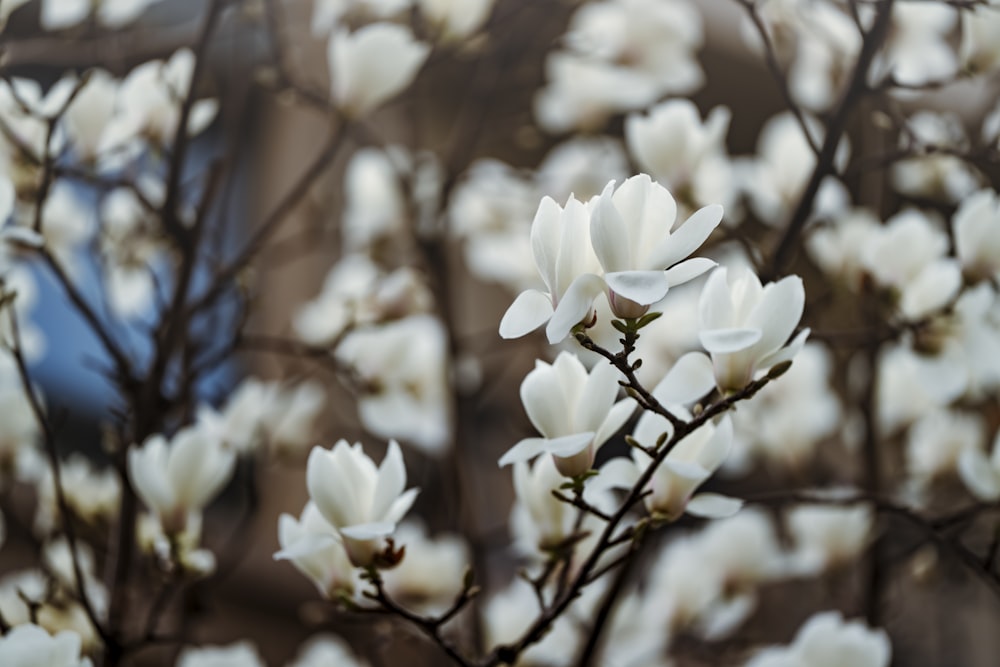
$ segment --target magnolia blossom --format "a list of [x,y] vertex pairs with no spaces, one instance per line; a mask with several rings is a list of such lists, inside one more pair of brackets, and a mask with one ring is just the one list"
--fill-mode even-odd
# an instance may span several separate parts
[[[590,216],[586,206],[571,195],[564,208],[548,197],[542,198],[532,223],[530,235],[532,251],[536,267],[544,283],[546,291],[530,289],[520,293],[504,315],[500,323],[499,332],[503,338],[514,338],[522,336],[548,322],[547,333],[550,342],[559,342],[568,332],[568,328],[554,324],[554,315],[562,300],[567,299],[575,306],[581,303],[592,303],[594,297],[603,287],[603,282],[595,274],[600,268],[590,242]],[[586,309],[579,318],[586,316]],[[579,319],[568,326],[576,325]]]
[[960,59],[963,69],[976,73],[984,73],[1000,68],[1000,16],[995,8],[975,6],[961,13],[961,32]]
[[[40,20],[43,29],[53,31],[73,27],[83,22],[95,8],[95,3],[91,0],[42,0]],[[135,20],[150,5],[159,0],[97,0],[96,5],[96,14],[100,24],[109,28],[119,28]]]
[[392,535],[399,521],[411,507],[417,495],[417,489],[404,490],[406,483],[406,471],[399,446],[394,440],[390,441],[385,458],[379,468],[364,452],[360,443],[350,445],[342,438],[329,450],[319,446],[312,448],[307,465],[307,485],[310,497],[322,515],[336,530],[341,537],[351,562],[358,567],[368,567],[384,547],[385,539]]
[[[986,440],[986,426],[981,415],[951,410],[937,410],[927,414],[914,423],[909,432],[906,444],[906,467],[913,490],[918,494],[923,493],[935,480],[957,474],[962,466],[960,462],[964,459],[981,462],[983,458],[981,454]],[[969,450],[976,450],[979,454],[974,453],[966,454]],[[973,481],[981,479],[981,475]]]
[[[700,493],[695,496],[695,492],[725,461],[732,445],[733,433],[732,422],[725,416],[718,425],[708,422],[687,436],[673,447],[664,459],[656,468],[646,488],[650,493],[644,497],[645,506],[654,516],[673,521],[685,513],[708,518],[723,518],[735,514],[741,507],[740,501],[713,493]],[[615,459],[602,468],[601,474],[614,476],[618,485],[630,488],[654,461],[649,455],[637,448],[632,448],[632,462],[625,459]],[[669,440],[673,430],[669,422],[662,416],[649,412],[641,417],[632,436],[645,447],[655,447],[657,440],[664,433]]]
[[745,667],[839,667],[846,664],[855,667],[888,667],[891,659],[891,645],[885,632],[881,630],[871,630],[859,621],[845,622],[840,612],[824,612],[812,616],[800,629],[791,645],[784,647],[776,647],[763,650],[746,663]]
[[552,197],[558,201],[564,201],[572,194],[583,200],[599,195],[609,181],[624,180],[629,172],[628,162],[620,139],[608,136],[578,136],[571,137],[555,146],[540,163],[535,174],[535,181],[541,195]]
[[954,9],[943,4],[931,3],[903,3],[892,8],[892,23],[885,48],[880,54],[873,66],[873,71],[889,73],[895,80],[908,85],[915,85],[944,80],[954,75],[958,64],[955,52],[949,42],[949,37],[957,21],[958,14]]
[[325,37],[336,27],[352,18],[351,14],[359,14],[364,18],[374,18],[381,19],[390,18],[410,8],[414,0],[316,0],[312,4],[313,10],[311,28],[313,35],[320,37]]
[[399,163],[405,161],[407,156],[397,147],[381,150],[377,148],[367,147],[357,150],[351,157],[344,172],[344,206],[341,222],[341,234],[347,250],[352,251],[370,248],[373,244],[404,232],[407,221],[407,204]]
[[[118,514],[121,492],[119,477],[111,467],[98,468],[79,452],[75,452],[59,464],[62,492],[68,506],[76,517],[92,525],[104,520],[108,522]],[[46,465],[41,479],[37,482],[38,496],[38,507],[35,521],[36,527],[44,533],[48,533],[58,525],[59,512],[54,480],[50,466]]]
[[981,447],[972,446],[963,448],[958,457],[958,471],[961,479],[971,494],[984,503],[993,503],[1000,499],[1000,431],[993,440],[991,452],[988,457]]
[[377,22],[363,27],[352,33],[345,28],[336,29],[328,42],[328,59],[331,77],[331,98],[346,114],[357,117],[368,113],[406,88],[413,80],[429,54],[430,47],[416,40],[408,28],[393,23]]
[[803,311],[805,295],[801,277],[788,276],[777,282],[762,286],[757,276],[749,268],[733,279],[729,279],[725,267],[713,271],[703,289],[699,306],[701,327],[700,338],[702,345],[711,354],[718,388],[723,392],[739,390],[753,380],[756,373],[793,358],[803,346],[810,330],[805,329],[789,342],[789,338],[799,322]]
[[207,436],[203,431],[193,426],[180,430],[169,442],[163,435],[157,434],[146,440],[141,447],[132,447],[128,453],[128,477],[135,491],[157,517],[168,534],[183,532],[185,528],[223,488],[232,476],[235,464],[235,452],[223,447],[220,441]]
[[974,280],[995,277],[1000,278],[1000,198],[994,190],[988,188],[979,191],[963,199],[951,221],[954,234],[955,251],[965,274]]
[[267,667],[257,649],[251,642],[244,640],[225,646],[185,647],[178,658],[176,667]]
[[638,165],[676,194],[689,210],[717,202],[728,210],[736,197],[735,183],[726,151],[726,140],[731,114],[728,108],[721,106],[713,108],[703,122],[694,103],[686,99],[672,99],[653,107],[647,115],[631,114],[625,120],[625,136],[630,154],[634,156]]
[[320,634],[312,637],[300,647],[294,660],[286,667],[368,667],[368,662],[358,658],[344,640],[332,634]]
[[968,149],[969,143],[960,118],[956,114],[921,111],[912,115],[907,121],[909,132],[900,134],[900,148],[914,151],[914,156],[897,161],[891,169],[892,185],[901,193],[951,202],[958,202],[979,188],[981,175],[972,165],[961,158],[948,152],[924,151],[922,147],[931,146],[960,152]]
[[394,536],[395,542],[406,547],[406,555],[401,563],[383,574],[386,589],[393,598],[422,613],[431,615],[445,611],[462,591],[463,583],[462,573],[469,567],[470,561],[469,549],[464,540],[457,534],[441,534],[434,537],[429,536],[426,527],[418,521],[408,520],[398,526]]
[[[668,191],[645,175],[638,175],[627,180],[612,194],[614,183],[609,183],[599,198],[594,202],[591,220],[591,238],[594,250],[604,271],[603,281],[606,286],[612,310],[619,318],[635,318],[645,313],[649,305],[663,298],[670,287],[689,281],[715,266],[715,262],[705,258],[687,258],[690,254],[702,244],[722,220],[723,208],[716,204],[700,209],[674,231],[670,231],[676,217],[676,204]],[[588,304],[567,298],[562,305],[568,315],[562,316],[558,309],[553,318],[554,322],[580,321]],[[581,293],[595,283],[581,281]],[[569,294],[577,295],[571,287]]]
[[868,247],[881,232],[882,225],[873,212],[868,209],[859,208],[848,211],[837,217],[829,225],[815,226],[806,240],[806,248],[813,259],[825,273],[855,291],[861,291],[864,277],[868,271],[864,258]]
[[520,388],[521,399],[530,420],[543,437],[524,438],[500,458],[500,466],[528,460],[544,452],[554,455],[556,466],[563,475],[570,477],[582,474],[591,469],[597,449],[613,435],[627,420],[635,408],[635,403],[630,399],[614,402],[619,390],[617,369],[606,363],[600,363],[588,374],[580,359],[569,352],[561,352],[552,365],[539,360],[535,368],[525,378]]
[[794,546],[788,558],[789,566],[792,571],[806,575],[816,575],[830,568],[851,563],[866,550],[871,538],[874,519],[871,507],[864,505],[846,506],[818,505],[800,505],[789,511],[786,517],[787,530]]
[[91,659],[81,657],[81,637],[72,631],[63,631],[53,636],[39,626],[32,624],[23,624],[8,630],[0,639],[0,664],[11,667],[91,667]]
[[322,596],[335,600],[338,595],[353,596],[356,585],[354,567],[335,528],[323,516],[314,502],[308,501],[299,519],[287,514],[279,516],[278,537],[281,550],[274,554],[275,560],[290,560],[293,566],[314,583]]
[[430,23],[437,27],[440,32],[441,39],[445,41],[455,41],[467,38],[480,29],[490,14],[495,0],[418,0],[419,7]]

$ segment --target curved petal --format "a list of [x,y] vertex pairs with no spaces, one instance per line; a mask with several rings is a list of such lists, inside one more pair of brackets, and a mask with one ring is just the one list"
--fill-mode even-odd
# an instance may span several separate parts
[[700,209],[693,214],[652,252],[648,264],[650,268],[668,268],[684,259],[702,245],[720,223],[723,215],[723,209],[721,205],[713,204]]
[[690,281],[717,266],[717,262],[708,258],[696,257],[681,262],[666,270],[665,275],[670,286],[673,287]]
[[503,455],[498,462],[499,467],[504,467],[509,465],[527,461],[545,452],[548,440],[544,438],[525,438],[516,444]]
[[736,514],[743,506],[744,501],[715,493],[699,493],[690,499],[686,506],[686,512],[695,516],[710,519],[720,519],[730,517]]
[[395,499],[390,507],[383,517],[381,517],[384,521],[398,523],[410,509],[415,501],[420,489],[416,488],[411,488]]
[[596,431],[607,416],[613,405],[620,389],[618,382],[620,375],[619,371],[609,363],[599,360],[587,377],[577,398],[572,421],[574,431]]
[[345,537],[356,540],[369,540],[387,536],[392,534],[397,524],[390,522],[372,522],[374,523],[361,524],[342,528],[338,531]]
[[994,470],[986,456],[980,449],[968,448],[961,452],[958,462],[958,471],[962,480],[972,495],[984,502],[994,502],[1000,498],[1000,478]]
[[760,301],[750,314],[746,322],[747,327],[761,329],[763,335],[755,348],[761,356],[771,353],[783,346],[801,319],[804,307],[805,295],[803,284],[800,276],[792,275],[766,287]]
[[605,272],[624,271],[633,268],[629,248],[629,230],[614,204],[612,194],[615,182],[610,181],[599,197],[591,214],[590,227],[592,248]]
[[608,287],[617,294],[641,305],[649,305],[658,301],[666,295],[671,284],[668,279],[665,272],[661,270],[653,271],[624,271],[605,274],[604,280]]
[[547,338],[550,344],[555,344],[564,340],[571,330],[586,317],[592,306],[594,301],[605,289],[605,283],[599,276],[592,274],[582,274],[573,281],[559,302],[546,328]]
[[502,317],[499,327],[499,335],[505,339],[517,338],[525,335],[538,328],[552,317],[553,311],[551,299],[548,295],[536,290],[527,290],[518,295]]
[[660,403],[666,406],[679,405],[686,405],[702,397],[715,387],[715,380],[712,362],[705,354],[698,352],[692,352],[682,356],[654,389],[652,394]]
[[626,398],[613,406],[598,428],[594,437],[594,447],[598,448],[614,435],[619,430],[620,430],[629,419],[634,411],[637,404],[631,398]]
[[702,329],[718,329],[727,328],[733,326],[734,311],[728,281],[726,267],[721,267],[712,272],[702,289],[699,301],[699,322]]
[[272,555],[274,560],[296,560],[310,555],[320,551],[338,543],[338,538],[333,534],[313,533],[305,536],[286,546]]
[[595,432],[584,432],[547,440],[545,443],[544,450],[557,457],[565,458],[573,456],[580,453],[593,443]]
[[803,349],[811,330],[807,328],[798,333],[794,339],[785,346],[773,353],[764,357],[758,361],[757,369],[765,369],[783,362],[792,360]]
[[398,443],[394,440],[390,440],[386,454],[379,468],[369,515],[371,519],[381,519],[404,490],[406,483],[406,469]]
[[602,490],[617,488],[628,489],[634,486],[640,475],[640,471],[634,461],[626,457],[617,457],[608,461],[599,469],[597,477],[588,483],[588,488]]
[[544,436],[548,438],[557,437],[573,430],[571,410],[566,394],[562,389],[558,374],[559,368],[570,363],[580,363],[577,359],[566,353],[561,353],[553,366],[540,361],[536,363],[536,368],[527,374],[520,387],[520,397],[524,408],[533,426]]
[[[352,523],[362,516],[359,494],[353,483],[357,481],[354,475],[341,475],[337,468],[332,452],[317,445],[311,451],[307,461],[306,480],[309,495],[325,519],[338,528]],[[340,440],[335,447],[346,442]]]
[[759,328],[731,328],[729,329],[719,329],[700,331],[699,336],[702,346],[709,352],[713,354],[728,354],[747,349],[756,344],[761,340],[763,333]]

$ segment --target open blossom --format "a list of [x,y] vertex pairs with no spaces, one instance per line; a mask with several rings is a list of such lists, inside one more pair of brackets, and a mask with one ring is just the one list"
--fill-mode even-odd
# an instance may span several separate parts
[[952,218],[956,254],[962,266],[964,273],[974,280],[992,277],[1000,278],[1000,198],[994,190],[987,188],[965,197]]
[[881,630],[872,630],[859,621],[846,622],[839,612],[824,612],[813,615],[800,629],[790,646],[769,648],[755,655],[744,667],[839,667],[846,664],[855,667],[888,667],[891,659],[891,645],[885,632]]
[[603,284],[594,274],[598,269],[598,262],[590,243],[590,217],[586,206],[571,195],[564,208],[548,197],[543,198],[533,220],[530,235],[532,251],[537,269],[544,283],[546,291],[530,289],[520,293],[501,319],[499,333],[504,338],[520,337],[548,322],[547,332],[550,342],[557,342],[566,336],[566,332],[558,331],[552,325],[553,316],[563,298],[584,302],[587,297],[568,293],[573,283],[578,283],[574,290],[590,293],[592,302],[595,288],[599,292]]
[[787,531],[794,546],[787,558],[791,571],[807,575],[816,575],[829,568],[852,563],[867,547],[871,538],[874,518],[870,507],[865,505],[841,506],[814,504],[803,504],[792,509],[786,517]]
[[379,467],[364,453],[361,443],[350,445],[343,438],[330,449],[314,446],[307,464],[307,485],[310,496],[322,515],[339,533],[352,563],[360,567],[368,567],[383,548],[387,537],[391,536],[397,524],[411,507],[417,495],[417,489],[404,490],[406,483],[406,470],[398,443],[390,441],[385,458]]
[[530,420],[542,436],[523,439],[499,459],[501,466],[530,459],[544,452],[553,454],[559,472],[568,477],[579,475],[591,469],[597,449],[621,427],[633,412],[635,404],[631,399],[614,402],[619,390],[617,369],[606,363],[598,363],[589,374],[576,355],[563,351],[552,365],[537,360],[536,366],[525,378],[520,388],[521,399]]
[[0,639],[0,663],[8,667],[90,667],[92,664],[89,658],[80,657],[81,645],[80,636],[71,631],[63,631],[53,636],[39,626],[32,624],[23,624],[10,629]]
[[287,514],[279,516],[278,537],[281,548],[273,557],[277,560],[289,560],[297,569],[314,583],[322,596],[334,599],[340,594],[353,595],[355,588],[355,571],[336,529],[324,518],[314,502],[308,501],[299,519]]
[[[900,148],[904,150],[914,150],[914,155],[898,161],[893,165],[891,173],[893,186],[902,194],[952,202],[958,202],[979,188],[981,175],[971,164],[957,155],[949,154],[948,148],[960,153],[969,148],[969,141],[961,120],[956,114],[947,112],[919,111],[907,119],[908,133],[901,133]],[[923,153],[924,146],[934,146],[945,151]]]
[[758,277],[749,269],[730,280],[726,268],[720,268],[712,273],[703,289],[699,306],[701,327],[700,338],[702,344],[712,357],[718,388],[723,391],[734,391],[740,389],[753,380],[755,374],[781,362],[791,360],[803,346],[808,335],[808,329],[804,330],[789,343],[789,338],[799,322],[803,311],[805,295],[801,277],[788,276],[777,282],[762,286]]
[[482,27],[489,15],[495,0],[419,0],[418,4],[422,13],[440,32],[442,40],[447,41],[461,40],[470,36]]
[[338,28],[329,39],[328,56],[331,78],[331,92],[333,100],[348,115],[359,116],[371,111],[406,88],[413,80],[429,53],[430,47],[416,40],[408,28],[396,24],[377,22],[363,27],[352,33],[345,28]]
[[169,441],[160,433],[151,437],[141,446],[130,449],[128,453],[128,475],[133,488],[159,520],[167,533],[181,533],[192,518],[199,516],[204,507],[219,493],[233,474],[235,463],[235,452],[222,446],[221,442],[208,436],[201,428],[189,427],[180,431]]

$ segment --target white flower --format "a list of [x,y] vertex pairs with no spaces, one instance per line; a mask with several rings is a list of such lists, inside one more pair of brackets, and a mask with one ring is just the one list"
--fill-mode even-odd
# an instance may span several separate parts
[[346,337],[336,351],[337,359],[350,366],[364,384],[358,403],[359,414],[362,424],[370,433],[385,438],[398,438],[433,455],[445,454],[452,440],[450,413],[447,346],[446,332],[440,320],[428,314],[417,314],[380,326],[355,330]]
[[1000,432],[998,432],[992,444],[992,450],[989,456],[979,447],[972,446],[963,448],[959,455],[958,462],[958,471],[961,479],[971,494],[984,503],[993,503],[1000,499]]
[[200,429],[189,427],[178,432],[169,443],[163,435],[153,435],[140,447],[134,447],[128,451],[128,475],[132,486],[147,506],[157,516],[167,533],[182,532],[193,515],[199,515],[204,508],[221,490],[233,474],[235,463],[235,454],[232,450],[224,448],[218,440],[209,437]]
[[104,70],[93,70],[87,76],[86,83],[73,99],[62,119],[69,139],[78,156],[85,160],[91,160],[95,158],[104,131],[113,116],[119,84],[117,80]]
[[806,240],[806,246],[811,256],[825,273],[840,281],[852,290],[861,291],[863,278],[868,269],[864,262],[864,256],[870,244],[874,242],[882,230],[882,224],[869,209],[853,209],[834,219],[830,224],[814,228]]
[[225,646],[185,647],[178,659],[176,667],[267,667],[256,648],[249,640],[244,640]]
[[159,518],[151,514],[145,513],[139,517],[136,529],[136,541],[142,552],[155,558],[162,569],[179,569],[179,573],[196,578],[204,577],[214,572],[216,565],[215,555],[208,549],[199,548],[202,532],[202,515],[198,513],[190,515],[186,524],[181,531],[175,531],[167,534]]
[[32,624],[22,624],[8,631],[0,640],[0,663],[7,667],[90,667],[93,663],[87,658],[80,658],[81,640],[79,635],[70,631],[64,631],[52,636],[42,628]]
[[[592,203],[591,242],[604,272],[603,280],[606,285],[612,310],[619,318],[641,317],[651,304],[663,298],[670,287],[689,281],[716,265],[714,261],[704,258],[688,258],[708,237],[722,220],[723,208],[715,204],[700,209],[672,232],[676,215],[676,203],[666,188],[652,181],[649,176],[642,174],[628,179],[612,194],[614,183],[609,183],[599,198]],[[572,321],[571,326],[584,316],[589,304],[579,303],[567,298],[557,309],[552,321]],[[571,313],[562,318],[560,309],[565,309]]]
[[582,474],[591,469],[596,451],[606,441],[626,422],[636,406],[631,399],[614,402],[619,390],[617,369],[607,363],[598,363],[589,374],[576,355],[562,351],[551,365],[539,360],[521,384],[520,395],[529,419],[542,436],[523,439],[500,458],[500,466],[530,459],[544,452],[552,454],[559,472],[569,477]]
[[419,0],[419,6],[421,11],[425,16],[440,32],[442,41],[457,41],[470,36],[482,27],[489,15],[495,0]]
[[395,542],[406,549],[406,555],[401,563],[383,574],[386,589],[390,596],[422,614],[431,615],[443,612],[453,603],[463,586],[463,574],[469,566],[470,558],[468,547],[460,536],[453,534],[442,534],[431,538],[422,522],[409,520],[399,525],[394,535]]
[[723,266],[711,274],[703,289],[699,305],[701,327],[700,338],[702,344],[712,357],[718,387],[723,392],[739,390],[753,380],[756,373],[781,362],[791,360],[803,346],[810,330],[804,329],[790,343],[789,338],[802,316],[805,296],[802,281],[798,276],[788,276],[777,282],[762,286],[757,276],[749,268],[732,280],[728,280],[727,271]]
[[407,222],[407,201],[402,185],[402,175],[396,162],[404,160],[406,156],[395,150],[384,150],[368,147],[357,150],[351,157],[344,174],[344,205],[341,234],[348,252],[368,248],[376,242],[396,234],[404,233]]
[[345,28],[338,28],[329,39],[328,58],[331,76],[331,95],[334,101],[346,114],[356,117],[366,114],[402,91],[413,81],[428,55],[430,50],[428,46],[416,40],[408,28],[396,24],[378,22],[363,27],[352,33]]
[[360,14],[362,18],[376,18],[380,19],[389,18],[402,12],[413,4],[413,0],[314,0],[311,27],[314,36],[326,36],[346,19],[354,18],[351,14]]
[[717,203],[728,209],[734,201],[736,192],[725,145],[731,114],[729,109],[723,106],[715,107],[702,123],[697,107],[688,99],[672,99],[653,107],[647,115],[630,114],[625,121],[625,133],[628,149],[640,167],[678,196],[687,207],[694,208]]
[[885,47],[881,55],[885,61],[872,65],[875,71],[890,71],[895,80],[908,85],[919,85],[923,83],[943,80],[954,75],[957,69],[957,58],[949,42],[949,37],[957,21],[957,12],[951,7],[930,3],[904,3],[892,7],[892,24]]
[[994,190],[986,188],[963,199],[952,219],[956,254],[966,274],[973,279],[981,279],[995,276],[1000,278],[1000,198]]
[[339,594],[353,595],[356,585],[354,567],[336,530],[322,515],[314,502],[308,501],[298,520],[286,513],[279,516],[278,537],[281,550],[274,554],[275,560],[290,560],[293,566],[312,581],[325,598],[336,599]]
[[786,527],[794,545],[789,557],[789,565],[793,571],[809,576],[816,575],[830,568],[851,563],[860,556],[869,543],[874,520],[871,509],[868,505],[841,506],[806,504],[797,506],[786,514]]
[[563,202],[572,194],[583,200],[599,195],[609,181],[623,180],[629,172],[628,162],[620,140],[606,136],[574,136],[553,147],[539,165],[535,174],[535,181],[541,195],[546,195]]
[[955,113],[937,113],[930,111],[920,111],[912,115],[908,120],[909,133],[901,133],[900,146],[904,150],[916,148],[915,155],[896,162],[891,171],[892,185],[903,194],[953,202],[957,202],[980,188],[981,173],[960,157],[943,152],[922,154],[921,147],[932,146],[961,152],[968,148],[968,140],[961,120]]
[[300,647],[293,662],[286,667],[368,667],[369,663],[356,657],[344,640],[332,634],[320,634],[312,637]]
[[906,444],[906,470],[917,493],[924,491],[932,482],[944,476],[958,474],[962,458],[972,456],[974,461],[980,458],[973,454],[964,454],[968,450],[977,450],[981,455],[986,439],[986,427],[981,415],[942,409],[930,412],[915,423],[910,429]]
[[318,446],[311,451],[307,465],[307,485],[310,496],[322,515],[340,534],[352,563],[360,567],[368,566],[383,547],[385,538],[391,536],[400,520],[410,508],[417,495],[416,488],[405,491],[406,471],[398,444],[390,440],[385,458],[378,468],[364,452],[360,442],[352,446],[340,439],[330,451]]
[[960,59],[963,69],[975,73],[985,73],[1000,67],[1000,14],[993,8],[975,6],[961,13],[961,32]]
[[[75,451],[65,460],[60,463],[61,487],[67,503],[75,516],[92,525],[101,520],[109,520],[114,518],[118,512],[121,490],[118,474],[111,467],[96,468],[86,457]],[[38,495],[38,504],[36,518],[36,528],[47,533],[57,526],[58,506],[54,481],[50,465],[46,466],[44,475],[37,485]]]
[[553,316],[560,303],[567,298],[573,304],[592,303],[593,299],[603,288],[603,281],[594,274],[600,269],[590,242],[590,215],[584,203],[571,196],[563,208],[549,197],[544,197],[539,205],[531,226],[531,245],[536,267],[544,283],[546,292],[530,289],[520,293],[504,315],[500,323],[499,332],[503,338],[514,338],[522,336],[548,322],[547,333],[550,342],[559,342],[577,322],[571,322],[568,327],[555,326]]
[[859,621],[845,622],[840,612],[823,612],[812,616],[800,629],[791,645],[766,649],[747,662],[745,667],[840,667],[844,665],[855,667],[888,667],[891,659],[891,643],[883,630],[871,630]]
[[[707,518],[724,518],[734,514],[742,507],[740,501],[713,493],[694,494],[698,487],[720,468],[725,461],[731,448],[733,435],[732,423],[727,415],[716,425],[709,421],[680,441],[657,467],[645,490],[650,492],[644,499],[646,507],[653,515],[671,521],[678,519],[684,512]],[[614,459],[602,468],[601,475],[610,474],[616,478],[617,485],[632,488],[641,473],[654,461],[649,455],[637,448],[632,448],[632,462],[625,459]],[[668,440],[674,431],[666,418],[648,411],[640,419],[632,436],[645,447],[655,447],[658,438],[665,433]]]

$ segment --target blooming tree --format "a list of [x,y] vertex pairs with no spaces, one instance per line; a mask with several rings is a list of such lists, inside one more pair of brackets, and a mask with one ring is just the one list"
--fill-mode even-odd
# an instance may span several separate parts
[[[165,0],[22,0],[0,3],[7,52],[0,66],[0,596],[0,663],[11,666],[432,664],[493,665],[785,665],[994,664],[992,639],[962,614],[940,614],[981,585],[972,614],[995,621],[1000,583],[1000,102],[1000,5],[991,0],[545,0],[205,0],[181,11]],[[247,617],[276,608],[288,633],[252,623],[228,635],[220,602],[235,597],[227,579],[260,596]],[[725,70],[736,63],[764,94],[749,100]],[[307,134],[304,150],[283,137],[270,146],[266,133]]]

